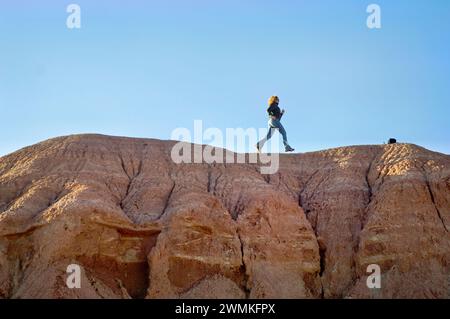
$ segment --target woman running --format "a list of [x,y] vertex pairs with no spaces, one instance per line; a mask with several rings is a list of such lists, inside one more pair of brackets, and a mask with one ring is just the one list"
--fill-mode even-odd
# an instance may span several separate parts
[[278,129],[283,138],[283,142],[285,147],[285,152],[291,152],[295,150],[288,144],[287,138],[287,134],[283,126],[280,121],[285,111],[284,109],[280,111],[279,104],[279,100],[278,96],[271,96],[268,101],[269,106],[267,110],[269,117],[268,126],[269,124],[269,130],[266,136],[262,140],[257,143],[256,147],[259,153],[263,147],[266,141],[270,139],[276,129]]

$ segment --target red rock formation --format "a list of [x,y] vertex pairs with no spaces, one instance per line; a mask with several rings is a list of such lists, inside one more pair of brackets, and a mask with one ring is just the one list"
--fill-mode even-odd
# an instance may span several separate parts
[[[92,135],[77,135],[48,140],[0,158],[0,298],[271,298],[449,298],[450,256],[450,156],[432,152],[414,145],[402,144],[346,147],[298,155],[281,155],[280,169],[276,175],[261,175],[257,164],[174,164],[169,157],[173,142]],[[69,289],[66,285],[66,266],[77,263],[83,268],[81,289]],[[368,264],[378,264],[381,268],[381,289],[369,289],[366,285]]]

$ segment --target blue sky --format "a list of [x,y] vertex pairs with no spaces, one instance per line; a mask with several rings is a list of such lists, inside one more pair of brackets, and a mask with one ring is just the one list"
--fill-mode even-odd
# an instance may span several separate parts
[[[438,0],[397,1],[329,0],[288,1],[246,0],[209,1],[204,0],[124,1],[61,0],[45,1],[2,0],[0,4],[0,115],[0,156],[50,137],[79,133],[99,133],[113,135],[169,139],[173,130],[178,127],[193,128],[194,119],[202,119],[205,127],[230,128],[266,127],[266,99],[273,94],[280,95],[281,105],[287,112],[283,121],[292,145],[301,152],[354,144],[379,144],[392,137],[450,155],[450,40],[450,1]],[[370,31],[366,25],[366,7],[371,3],[379,4],[382,11],[382,29]],[[75,2],[81,6],[81,29],[71,30],[66,27],[66,6]]]

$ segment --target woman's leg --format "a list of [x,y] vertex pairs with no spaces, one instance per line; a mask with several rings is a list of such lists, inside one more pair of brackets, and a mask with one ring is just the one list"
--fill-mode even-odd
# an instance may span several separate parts
[[267,141],[272,137],[273,133],[273,131],[276,129],[274,128],[270,126],[269,125],[269,129],[266,136],[260,141],[258,143],[258,145],[257,143],[259,149],[263,149],[262,148],[266,142]]
[[286,148],[290,147],[288,143],[287,136],[287,134],[282,124],[281,123],[280,121],[278,124],[278,127],[279,131],[283,138],[283,143]]

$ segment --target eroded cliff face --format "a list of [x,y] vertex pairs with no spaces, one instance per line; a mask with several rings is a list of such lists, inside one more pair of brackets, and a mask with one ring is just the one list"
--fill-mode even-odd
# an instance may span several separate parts
[[[404,144],[346,147],[298,155],[281,155],[279,173],[272,175],[260,175],[258,164],[174,164],[169,157],[173,142],[92,135],[76,135],[48,140],[0,158],[0,298],[309,298],[449,298],[450,250],[450,156],[432,152],[417,146]],[[69,289],[66,285],[68,264],[79,264],[83,269],[80,289]],[[368,264],[378,264],[381,268],[381,289],[368,289],[366,285]]]

